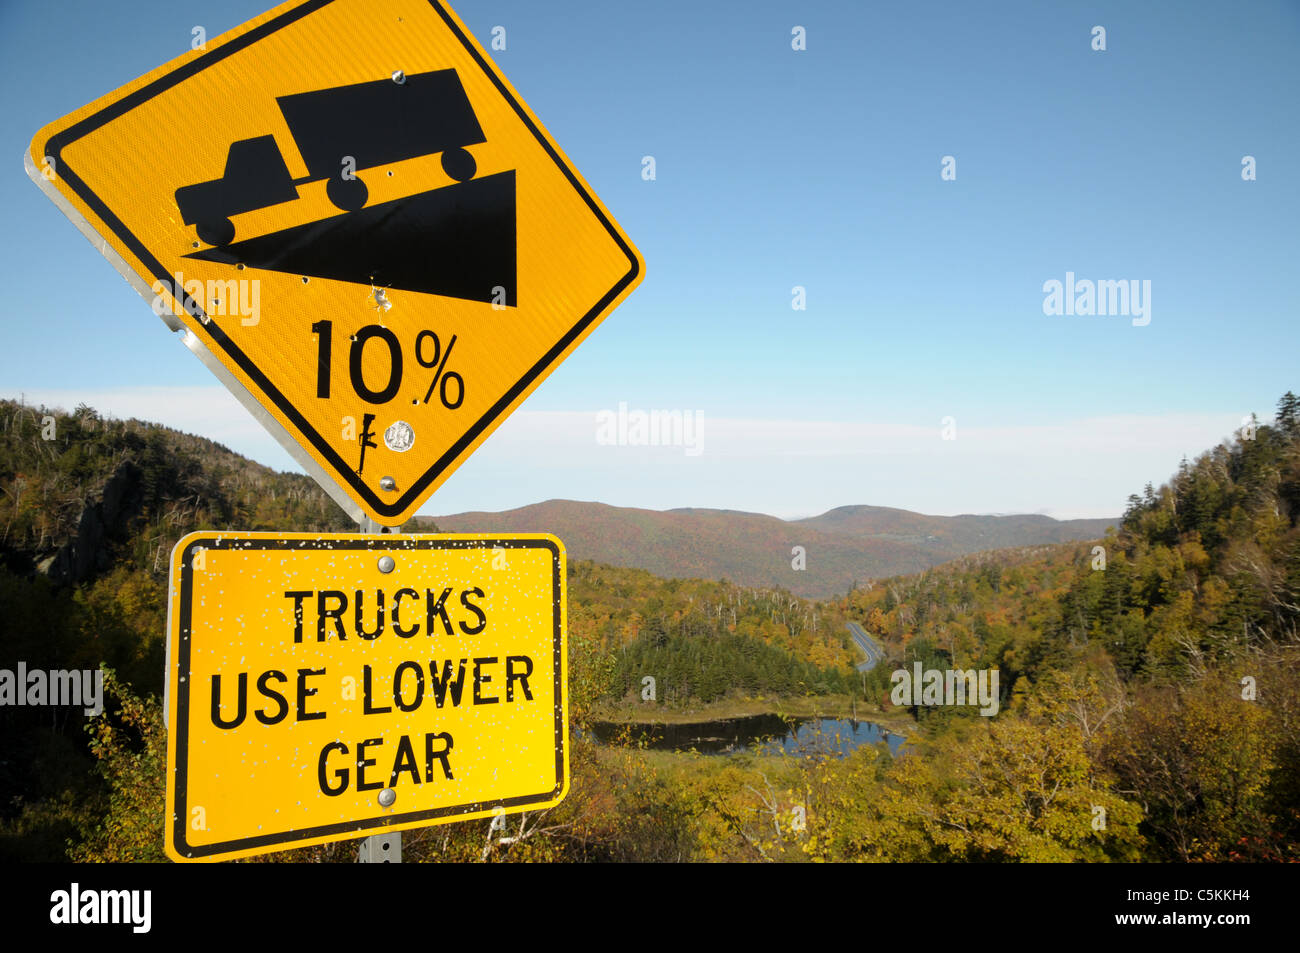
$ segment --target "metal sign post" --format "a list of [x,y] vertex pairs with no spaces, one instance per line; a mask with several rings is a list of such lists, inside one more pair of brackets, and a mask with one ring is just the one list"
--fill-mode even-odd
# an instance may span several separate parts
[[[368,836],[362,839],[359,846],[357,862],[362,863],[401,863],[402,855],[402,835],[400,831],[393,831]],[[367,516],[362,516],[358,522],[359,532],[366,533],[396,534],[400,532],[400,528],[380,526]],[[385,789],[378,794],[379,803],[383,806],[390,806],[395,800],[392,789]]]
[[401,863],[402,857],[402,836],[400,831],[392,833],[368,836],[361,841],[358,858],[358,863]]

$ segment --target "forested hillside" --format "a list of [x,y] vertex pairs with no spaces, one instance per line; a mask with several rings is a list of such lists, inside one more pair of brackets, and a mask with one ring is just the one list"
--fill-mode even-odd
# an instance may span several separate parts
[[[726,698],[854,694],[865,717],[904,718],[891,699],[893,670],[913,666],[999,671],[1001,711],[989,718],[968,707],[903,706],[916,719],[907,750],[895,757],[882,745],[837,758],[818,748],[793,757],[752,752],[715,758],[598,744],[579,731],[571,748],[572,793],[559,807],[522,816],[506,841],[480,821],[409,832],[403,844],[405,860],[567,860],[1300,861],[1300,407],[1288,393],[1275,419],[1185,464],[1166,484],[1133,496],[1120,528],[1100,540],[979,553],[920,574],[874,581],[832,601],[811,602],[779,589],[703,580],[665,580],[648,572],[573,560],[569,566],[570,708],[577,729],[602,708],[645,706],[637,690],[647,672],[659,679],[658,710],[691,707]],[[15,859],[161,860],[165,748],[160,706],[166,561],[173,541],[194,528],[347,530],[351,524],[305,477],[273,473],[208,442],[138,422],[106,423],[86,408],[56,418],[53,440],[40,434],[45,411],[1,404],[0,667],[110,667],[105,716],[88,720],[65,709],[0,708],[0,853]],[[855,618],[884,646],[888,657],[864,678],[850,668],[861,657],[844,629]],[[350,861],[356,845],[341,843],[275,856]]]
[[921,641],[949,654],[1001,666],[1012,678],[1035,677],[1102,648],[1122,676],[1140,675],[1164,683],[1199,674],[1209,665],[1270,652],[1296,643],[1300,608],[1300,429],[1296,399],[1289,394],[1281,402],[1276,426],[1260,426],[1251,438],[1222,445],[1183,465],[1169,483],[1130,497],[1121,530],[1091,544],[998,551],[966,557],[921,575],[886,579],[850,595],[848,602],[871,630],[898,649]]
[[606,695],[634,695],[644,673],[655,673],[659,683],[659,701],[670,706],[714,701],[729,695],[779,695],[836,694],[853,690],[852,665],[862,658],[846,631],[843,612],[837,607],[801,599],[782,589],[758,589],[702,580],[664,580],[648,572],[605,566],[583,561],[570,566],[570,599],[575,608],[570,623],[570,633],[589,639],[616,660]]
[[[1072,725],[1091,771],[1129,802],[1145,808],[1139,829],[1155,856],[1179,860],[1300,859],[1300,455],[1300,401],[1290,392],[1282,398],[1274,425],[1256,427],[1184,464],[1168,483],[1131,496],[1121,529],[1095,544],[981,554],[918,576],[889,579],[850,596],[845,607],[884,641],[897,661],[999,669],[1014,709],[1026,714],[1046,704],[1059,724]],[[935,752],[959,735],[935,725]],[[1003,732],[1000,720],[987,728],[989,745]],[[871,682],[875,693],[888,693],[880,672]],[[954,716],[940,709],[937,722],[952,722]]]
[[211,441],[139,420],[104,419],[92,408],[80,406],[72,415],[0,400],[0,554],[9,568],[22,573],[34,567],[62,581],[80,582],[114,565],[161,569],[178,537],[194,527],[258,530],[296,526],[306,530],[345,530],[353,524],[307,476],[274,472]]

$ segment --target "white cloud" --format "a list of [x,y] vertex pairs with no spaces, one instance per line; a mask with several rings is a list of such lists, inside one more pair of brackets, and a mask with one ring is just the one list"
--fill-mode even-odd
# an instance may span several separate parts
[[1066,420],[1050,425],[965,426],[957,419],[957,440],[941,440],[939,421],[930,426],[902,423],[703,418],[703,454],[690,458],[681,447],[603,446],[595,442],[595,413],[522,411],[509,419],[431,500],[427,513],[504,509],[552,497],[599,500],[614,504],[659,509],[690,506],[744,509],[793,519],[853,503],[893,506],[935,514],[1041,512],[1059,519],[1115,517],[1123,511],[1127,497],[1148,481],[1158,484],[1171,476],[1184,454],[1190,458],[1225,439],[1241,422],[1238,414],[1115,415]]
[[[425,513],[505,509],[556,497],[658,509],[692,506],[741,509],[793,518],[856,502],[939,514],[1041,512],[1059,519],[1118,516],[1129,494],[1169,478],[1184,455],[1190,458],[1221,441],[1240,425],[1240,414],[1111,415],[1067,420],[1048,425],[969,426],[957,419],[957,440],[941,440],[939,424],[712,418],[703,413],[701,455],[689,457],[683,447],[607,446],[596,442],[596,412],[521,411],[513,415],[432,498]],[[26,401],[71,409],[83,401],[114,417],[137,417],[202,435],[276,469],[301,471],[294,461],[223,387],[135,387],[104,390],[34,390],[23,393]]]

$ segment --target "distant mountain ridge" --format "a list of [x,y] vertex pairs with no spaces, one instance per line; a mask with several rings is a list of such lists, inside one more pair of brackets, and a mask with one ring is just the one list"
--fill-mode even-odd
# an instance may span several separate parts
[[[53,441],[41,436],[46,409],[0,400],[0,566],[20,575],[42,573],[58,584],[89,583],[124,560],[158,573],[165,571],[171,548],[189,527],[250,530],[350,531],[352,523],[306,475],[274,472],[211,441],[144,421],[103,419],[89,406],[69,414],[56,411]],[[937,517],[877,506],[844,506],[810,518],[789,521],[766,515],[732,510],[685,508],[665,512],[562,500],[554,500],[500,513],[468,513],[409,521],[403,530],[551,532],[563,539],[572,558],[646,570],[664,578],[726,579],[745,586],[782,586],[798,595],[818,599],[846,593],[855,582],[914,573],[973,552],[1099,538],[1116,520],[1057,521],[1042,515]],[[805,570],[791,567],[795,546],[804,547]]]
[[[780,585],[803,597],[828,599],[870,579],[918,572],[963,555],[986,550],[1100,538],[1119,518],[1059,521],[1043,515],[987,515],[931,516],[893,508],[861,505],[839,507],[815,517],[789,521],[766,515],[732,510],[689,508],[659,511],[564,500],[551,500],[503,512],[470,512],[424,519],[445,532],[550,532],[562,539],[571,559],[587,559],[618,566],[641,568],[668,578],[722,578],[750,586]],[[794,546],[804,547],[805,570],[792,567]]]

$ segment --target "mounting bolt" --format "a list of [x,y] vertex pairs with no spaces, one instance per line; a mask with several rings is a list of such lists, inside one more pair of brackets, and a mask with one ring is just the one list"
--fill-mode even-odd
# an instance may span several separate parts
[[403,71],[399,69],[393,72],[391,77],[394,83],[402,86],[406,81],[406,77]]
[[386,574],[392,572],[395,568],[395,561],[390,555],[383,555],[378,561],[378,567],[379,571]]
[[396,489],[396,483],[393,477],[389,476],[385,476],[380,479],[379,485],[382,490],[390,492]]
[[395,802],[397,794],[392,788],[385,788],[379,792],[377,799],[380,806],[386,808],[392,806]]

